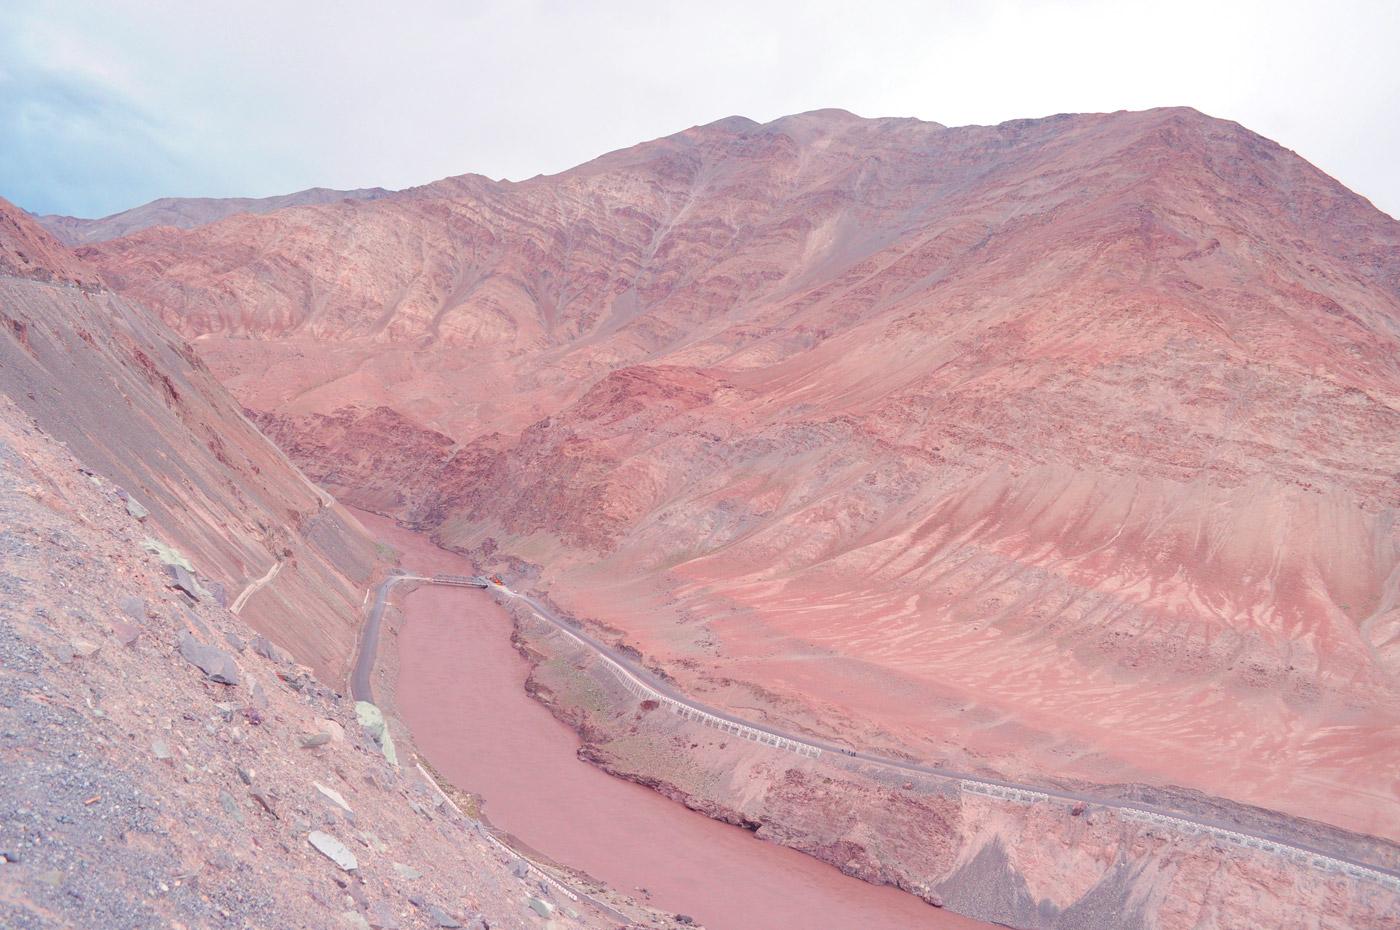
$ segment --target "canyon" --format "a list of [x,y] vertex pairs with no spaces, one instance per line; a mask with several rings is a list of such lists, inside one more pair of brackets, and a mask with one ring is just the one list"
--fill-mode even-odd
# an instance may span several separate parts
[[1294,155],[1236,125],[1180,109],[958,127],[820,111],[760,125],[736,117],[614,153],[558,176],[506,184],[468,175],[373,200],[236,216],[191,230],[150,229],[81,250],[117,290],[149,305],[188,337],[256,420],[311,475],[351,503],[404,518],[492,564],[531,566],[537,587],[577,614],[614,627],[683,683],[858,742],[1005,772],[1177,784],[1398,839],[1396,671],[1400,633],[1397,544],[1400,234],[1395,222]]
[[[564,173],[512,183],[469,174],[406,190],[253,210],[214,208],[178,225],[137,222],[88,233],[76,255],[39,236],[5,259],[28,284],[95,304],[72,327],[119,346],[122,328],[156,327],[164,356],[218,411],[181,417],[205,438],[184,485],[239,469],[175,535],[215,575],[245,584],[287,563],[245,613],[329,682],[344,678],[363,586],[383,554],[356,520],[297,476],[298,468],[341,502],[396,519],[535,596],[707,706],[836,746],[1033,785],[1159,802],[1173,810],[1279,827],[1386,869],[1400,868],[1400,471],[1400,225],[1297,156],[1238,125],[1181,108],[955,127],[821,110],[760,124],[737,116],[608,154]],[[974,917],[1022,927],[1395,926],[1394,893],[1382,886],[1095,811],[1029,806],[741,745],[646,706],[566,641],[515,609],[515,641],[530,663],[529,690],[581,736],[583,756],[605,770],[875,882],[895,885]],[[406,677],[394,689],[418,715],[417,738],[450,758],[445,726]],[[187,496],[140,469],[121,477],[173,513]],[[5,388],[59,423],[75,398]],[[421,671],[432,656],[412,632],[389,662]],[[118,472],[127,457],[90,440],[81,453]],[[245,479],[264,490],[250,515],[228,502]],[[62,438],[78,444],[101,430],[79,419]]]

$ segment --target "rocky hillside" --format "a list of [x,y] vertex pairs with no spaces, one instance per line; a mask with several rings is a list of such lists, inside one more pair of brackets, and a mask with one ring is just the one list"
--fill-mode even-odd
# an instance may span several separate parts
[[485,824],[456,807],[416,759],[408,733],[386,734],[382,713],[337,693],[360,625],[362,588],[385,565],[359,524],[304,479],[246,420],[185,343],[138,307],[104,289],[91,271],[20,212],[0,204],[0,668],[0,927],[276,927],[373,928],[612,927],[622,906],[634,925],[673,929],[675,921],[618,897],[610,905],[567,893],[554,876],[502,846]]
[[376,200],[237,216],[193,230],[151,229],[85,250],[111,286],[158,309],[307,470],[359,503],[433,526],[441,539],[522,574],[576,614],[608,623],[691,691],[856,743],[1026,777],[1175,784],[1396,839],[1400,799],[1389,773],[1400,764],[1400,544],[1394,520],[1400,483],[1400,225],[1290,152],[1234,124],[1178,108],[959,127],[820,111],[759,124],[736,117],[614,153],[560,175],[509,184],[468,175]]
[[16,209],[0,201],[0,255],[16,256],[0,267],[0,389],[48,434],[65,443],[85,467],[121,488],[153,541],[178,554],[219,602],[231,605],[249,585],[273,573],[269,582],[239,606],[245,618],[333,681],[342,680],[354,645],[360,603],[376,559],[374,547],[358,525],[296,470],[280,451],[256,430],[187,344],[139,307],[98,285],[96,275]]
[[236,214],[245,213],[262,214],[292,206],[374,199],[389,193],[383,188],[344,190],[312,188],[290,194],[261,198],[161,198],[138,207],[97,219],[87,219],[55,214],[35,216],[36,221],[66,245],[74,246],[105,241],[159,225],[187,229],[206,224]]
[[130,514],[119,487],[97,476],[7,399],[0,398],[0,762],[0,925],[13,928],[298,927],[393,930],[401,928],[611,927],[616,922],[582,902],[567,901],[539,872],[492,840],[481,824],[460,814],[408,757],[393,765],[358,720],[355,707],[209,597],[193,598],[173,584],[160,559],[141,547],[149,527]]

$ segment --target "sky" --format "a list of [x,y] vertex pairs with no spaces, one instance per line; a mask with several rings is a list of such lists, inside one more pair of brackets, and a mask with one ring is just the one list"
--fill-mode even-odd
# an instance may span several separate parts
[[315,186],[401,188],[468,171],[511,180],[560,171],[608,151],[736,114],[762,121],[811,109],[841,107],[863,116],[911,116],[952,126],[1056,114],[1186,105],[1242,124],[1289,147],[1395,217],[1400,215],[1400,0],[1332,0],[1328,2],[1029,0],[769,3],[762,0],[436,2],[182,2],[0,0],[0,195],[38,213],[102,216],[163,196],[267,196]]

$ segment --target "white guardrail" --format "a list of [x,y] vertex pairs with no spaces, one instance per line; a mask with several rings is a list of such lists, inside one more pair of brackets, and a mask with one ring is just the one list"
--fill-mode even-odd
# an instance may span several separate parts
[[819,757],[822,752],[819,748],[713,715],[689,706],[665,695],[645,684],[623,668],[608,660],[608,668],[629,692],[643,700],[652,700],[681,717],[757,743],[811,758]]
[[[642,700],[652,700],[681,717],[751,741],[810,758],[816,758],[823,753],[819,748],[711,714],[689,706],[662,693],[639,679],[623,666],[561,624],[549,624],[601,658],[608,669],[630,693]],[[550,622],[533,610],[535,617],[546,624]]]
[[[1084,803],[1116,811],[1127,819],[1171,828],[1185,835],[1206,835],[1242,848],[1258,850],[1283,857],[1295,863],[1374,882],[1390,890],[1400,892],[1400,876],[1281,842],[1119,804],[1088,801]],[[617,680],[632,694],[642,700],[651,700],[681,717],[748,740],[809,758],[819,757],[823,751],[817,747],[714,715],[685,704],[653,688],[606,654],[594,650]],[[1077,801],[1033,790],[957,778],[961,791],[1021,803],[1047,802],[1074,805]],[[550,624],[583,646],[592,649],[591,645],[562,625]],[[538,620],[548,622],[536,613]]]
[[[1244,848],[1258,850],[1282,857],[1294,863],[1373,882],[1395,891],[1400,891],[1400,877],[1295,846],[1162,814],[1121,806],[1109,806],[1126,819],[1171,828],[1185,835],[1207,835],[1214,839]],[[1052,802],[1064,804],[1073,803],[1044,793],[977,782],[964,779],[959,782],[961,789],[970,793],[1023,803]]]

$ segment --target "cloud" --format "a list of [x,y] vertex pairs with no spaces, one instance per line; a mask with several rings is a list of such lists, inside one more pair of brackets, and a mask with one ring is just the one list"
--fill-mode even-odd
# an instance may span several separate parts
[[21,71],[12,65],[0,72],[0,136],[6,140],[4,158],[0,160],[0,191],[40,213],[83,205],[99,213],[125,208],[138,193],[143,178],[156,191],[160,177],[174,173],[176,164],[171,152],[160,142],[157,122],[139,106],[81,78],[39,70]]

